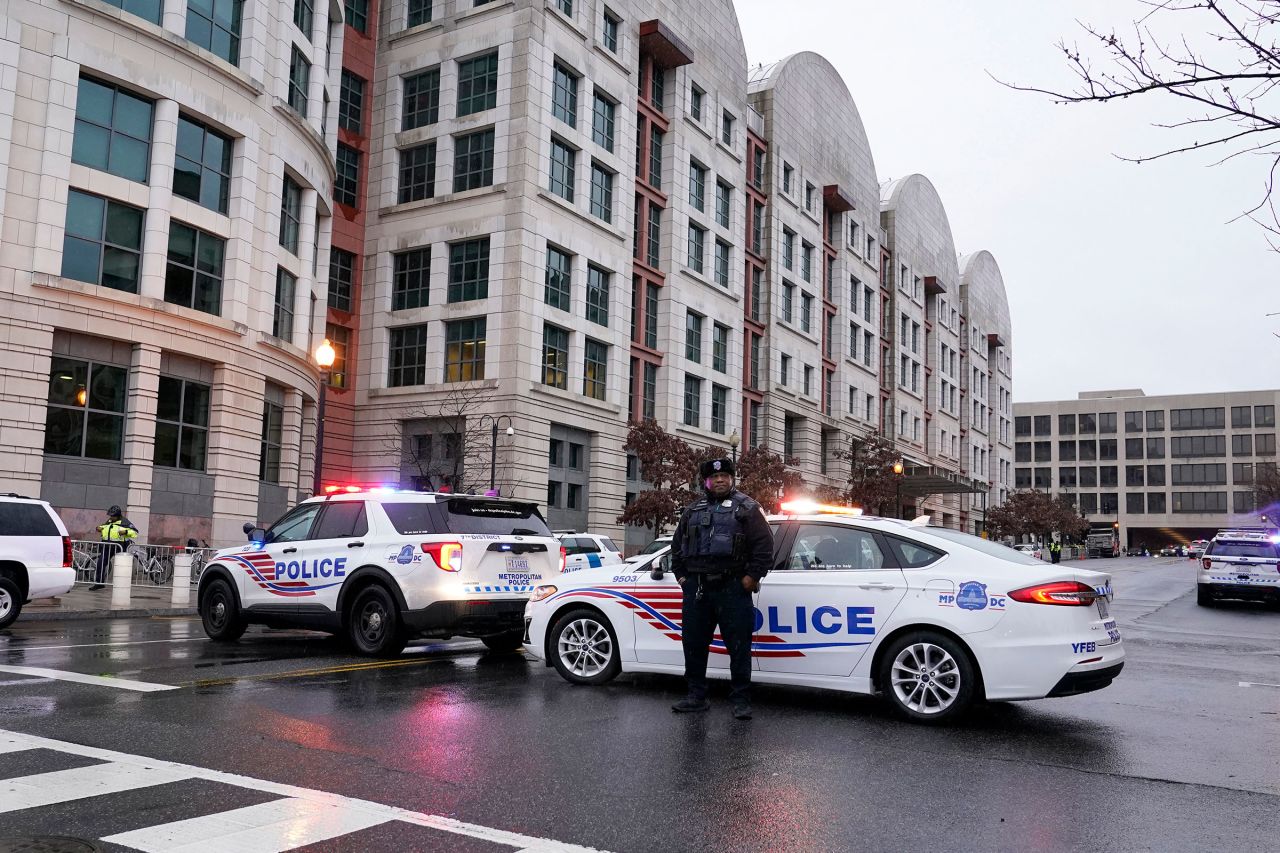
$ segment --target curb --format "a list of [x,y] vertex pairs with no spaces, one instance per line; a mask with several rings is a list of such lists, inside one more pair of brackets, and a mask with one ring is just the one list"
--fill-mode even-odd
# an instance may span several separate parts
[[121,618],[142,618],[176,616],[194,616],[199,615],[195,607],[144,608],[112,609],[107,608],[87,610],[35,612],[25,611],[21,612],[13,624],[82,619]]

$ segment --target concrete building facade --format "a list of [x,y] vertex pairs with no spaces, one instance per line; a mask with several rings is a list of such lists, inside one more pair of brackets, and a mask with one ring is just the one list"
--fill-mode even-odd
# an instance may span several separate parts
[[[622,449],[629,421],[650,417],[692,444],[766,445],[792,459],[812,487],[839,483],[833,453],[850,439],[879,430],[897,442],[908,470],[903,507],[971,531],[1010,488],[1011,329],[1000,271],[988,252],[958,257],[942,200],[918,174],[882,186],[849,88],[826,60],[809,52],[750,69],[730,0],[403,0],[335,3],[153,0],[125,11],[100,0],[12,0],[0,46],[0,312],[6,358],[0,366],[0,477],[6,489],[46,496],[82,534],[107,504],[120,502],[151,540],[236,540],[243,519],[270,520],[319,480],[472,490],[493,486],[544,505],[551,526],[622,534],[615,518],[644,485]],[[318,393],[326,395],[322,477],[314,477]],[[309,357],[322,337],[334,343],[338,362],[322,376]]]
[[1146,397],[1140,389],[1080,393],[1077,400],[1019,403],[1014,406],[1015,436],[1014,486],[1018,489],[1035,489],[1065,496],[1098,528],[1118,525],[1121,547],[1156,547],[1210,537],[1222,527],[1264,525],[1261,515],[1269,513],[1272,526],[1278,507],[1256,507],[1251,483],[1258,472],[1276,466],[1276,414],[1280,391],[1227,392]]

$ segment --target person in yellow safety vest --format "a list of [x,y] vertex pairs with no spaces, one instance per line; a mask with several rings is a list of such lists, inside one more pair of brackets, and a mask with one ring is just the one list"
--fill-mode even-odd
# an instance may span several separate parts
[[108,520],[97,527],[102,542],[94,584],[90,586],[90,590],[99,590],[103,588],[111,560],[116,554],[121,553],[128,543],[137,538],[138,530],[134,525],[122,516],[121,507],[114,505],[107,510]]
[[1061,551],[1062,547],[1060,541],[1051,541],[1049,547],[1051,559],[1051,563],[1058,564],[1061,559]]

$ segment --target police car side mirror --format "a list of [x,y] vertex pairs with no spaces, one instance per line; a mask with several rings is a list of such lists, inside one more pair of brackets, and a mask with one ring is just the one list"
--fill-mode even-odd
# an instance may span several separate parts
[[267,531],[256,527],[248,532],[249,541],[256,544],[265,544],[268,539]]
[[252,522],[245,522],[242,528],[242,532],[248,537],[257,526]]
[[650,575],[653,580],[662,580],[666,572],[670,567],[670,554],[663,556],[656,561]]

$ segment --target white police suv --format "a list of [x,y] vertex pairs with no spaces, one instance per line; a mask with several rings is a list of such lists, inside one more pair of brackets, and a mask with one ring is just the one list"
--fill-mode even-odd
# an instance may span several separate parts
[[1212,606],[1219,599],[1237,599],[1280,603],[1280,537],[1266,530],[1222,530],[1209,542],[1200,559],[1197,582],[1197,603],[1202,606]]
[[479,638],[493,650],[518,649],[522,639],[521,614],[534,585],[560,575],[565,555],[534,504],[498,498],[351,488],[306,500],[265,531],[246,525],[251,544],[219,551],[200,576],[198,603],[206,633],[214,640],[237,640],[251,622],[276,627],[304,627],[346,635],[359,653],[375,656],[396,655],[412,637],[450,638],[457,635]]
[[565,571],[570,572],[588,568],[598,568],[604,566],[617,566],[623,564],[623,559],[616,544],[608,536],[586,533],[556,534],[566,554]]
[[[755,595],[754,681],[883,694],[901,716],[930,724],[952,719],[977,700],[1011,700],[1073,695],[1107,687],[1124,666],[1121,635],[1109,613],[1112,592],[1110,575],[1076,568],[1076,564],[1051,565],[994,542],[929,524],[859,516],[856,510],[790,501],[781,515],[769,518],[775,533],[775,564]],[[683,673],[681,590],[669,572],[658,581],[643,573],[593,568],[537,585],[525,612],[525,649],[575,684],[601,684],[624,672]],[[728,657],[718,634],[711,647],[710,676],[728,678]]]
[[24,604],[30,600],[61,595],[71,590],[75,580],[71,542],[64,524],[47,502],[11,493],[0,496],[0,629],[6,628],[17,619]]

